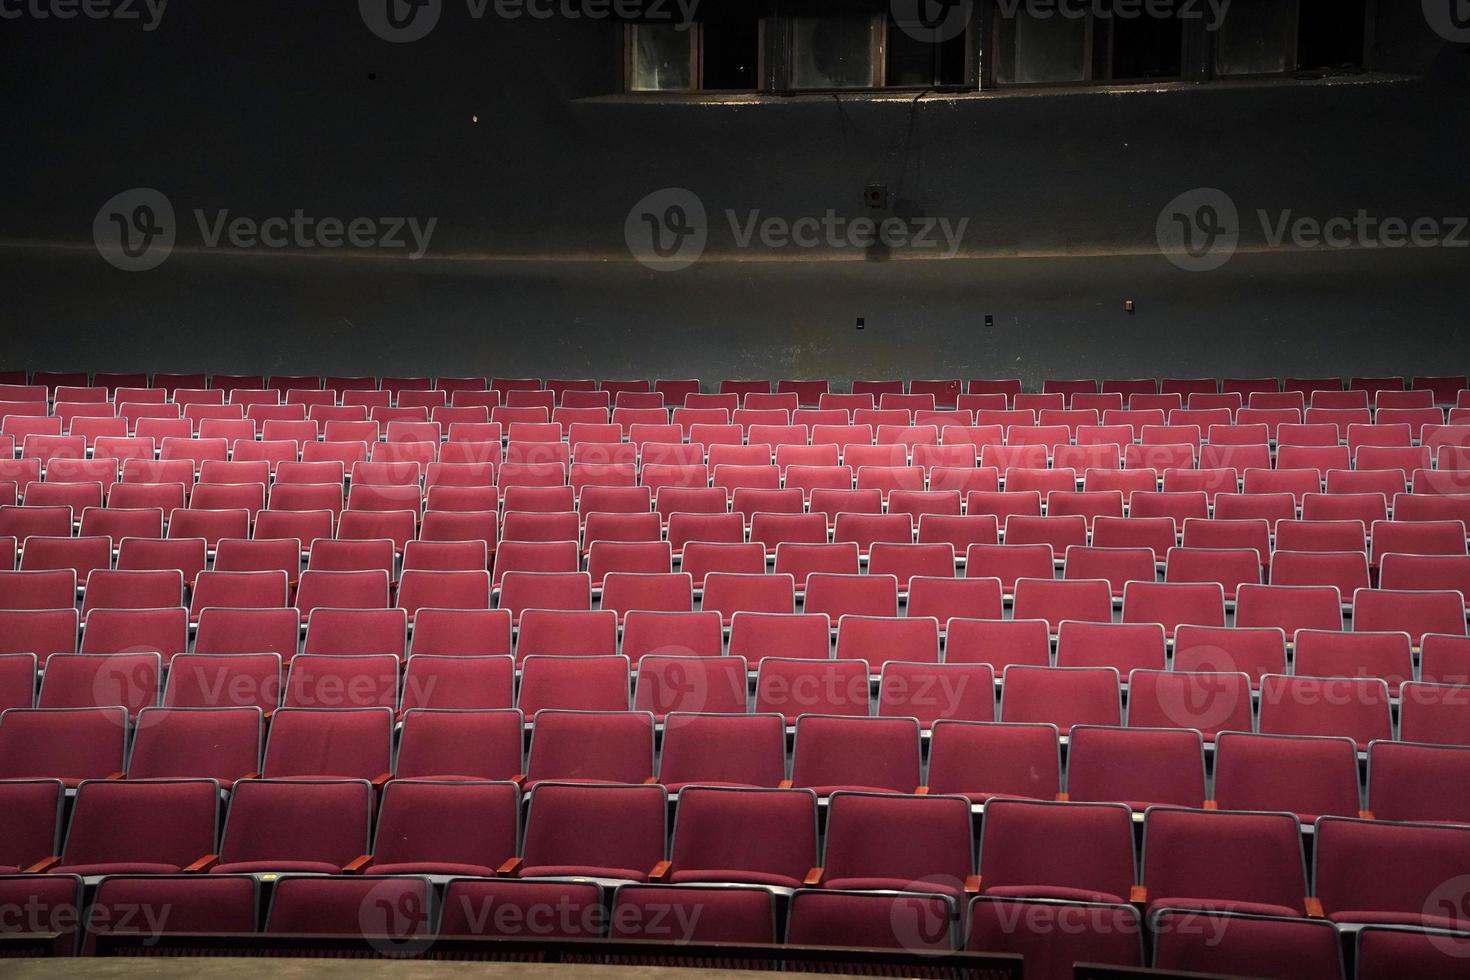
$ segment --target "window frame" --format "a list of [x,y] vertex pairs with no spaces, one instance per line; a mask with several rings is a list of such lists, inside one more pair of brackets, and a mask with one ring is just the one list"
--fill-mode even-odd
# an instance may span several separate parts
[[[797,87],[792,80],[797,59],[795,21],[804,14],[788,14],[782,17],[783,25],[786,29],[783,48],[784,57],[783,64],[786,74],[786,84],[782,91],[802,94],[867,93],[885,90],[886,73],[887,30],[886,17],[880,9],[868,11],[868,18],[872,42],[869,49],[875,82],[875,86],[819,87]],[[873,21],[877,21],[878,30],[871,31]]]
[[1285,48],[1285,68],[1281,71],[1226,73],[1221,70],[1220,59],[1220,32],[1214,32],[1210,40],[1210,62],[1211,78],[1221,80],[1237,80],[1266,79],[1288,77],[1300,71],[1300,59],[1299,55],[1301,8],[1300,0],[1281,0],[1292,4],[1291,21]]
[[[1100,18],[1093,9],[1086,12],[1084,26],[1082,78],[1078,80],[1031,82],[999,80],[995,70],[1002,60],[1002,38],[997,0],[984,0],[986,48],[990,58],[984,66],[984,88],[999,89],[1042,90],[1052,88],[1097,88],[1118,85],[1154,84],[1204,80],[1197,58],[1191,56],[1198,43],[1195,35],[1206,34],[1202,23],[1195,20],[1181,20],[1179,58],[1180,70],[1177,75],[1146,77],[1113,77],[1112,68],[1116,39],[1116,17]],[[1212,62],[1214,53],[1211,47],[1209,54]]]
[[[1286,52],[1288,67],[1280,72],[1263,72],[1227,74],[1220,72],[1218,54],[1218,31],[1209,37],[1209,79],[1214,80],[1265,80],[1296,77],[1303,72],[1325,70],[1320,68],[1302,68],[1300,51],[1302,6],[1301,0],[1291,0],[1294,6],[1290,35]],[[1361,70],[1369,71],[1373,68],[1371,55],[1373,50],[1377,17],[1378,0],[1364,0],[1363,44],[1360,53]]]
[[1094,79],[1096,43],[1093,12],[1089,11],[1085,20],[1081,79],[1045,82],[1000,81],[996,69],[1002,59],[1002,41],[998,0],[976,0],[983,4],[983,14],[986,48],[989,57],[984,66],[982,88],[1001,89],[1038,90],[1053,88],[1095,87],[1101,83]]
[[695,20],[685,32],[688,47],[691,87],[683,89],[641,89],[633,87],[637,44],[636,34],[639,27],[663,26],[649,21],[636,21],[625,23],[621,34],[623,73],[623,90],[625,94],[640,96],[664,96],[702,91],[703,75],[703,22]]
[[[1208,31],[1203,17],[1183,21],[1181,30],[1180,72],[1175,76],[1112,78],[1115,25],[1089,9],[1085,17],[1082,79],[1050,82],[1002,82],[996,77],[1002,49],[999,0],[974,0],[974,12],[965,27],[965,67],[963,81],[948,84],[888,85],[888,63],[892,30],[897,26],[888,3],[874,6],[866,12],[878,21],[872,49],[876,82],[874,87],[796,87],[791,83],[795,61],[793,18],[810,12],[811,8],[779,2],[763,8],[756,16],[756,74],[754,87],[735,89],[705,88],[705,19],[696,17],[688,29],[691,86],[686,89],[644,90],[632,88],[637,27],[657,22],[627,21],[621,24],[622,93],[636,98],[682,96],[766,96],[822,95],[870,97],[931,91],[969,93],[1002,90],[1092,89],[1120,86],[1222,81],[1261,81],[1291,79],[1304,71],[1299,62],[1301,0],[1285,0],[1294,6],[1287,68],[1280,72],[1222,74],[1219,64],[1218,31]],[[1371,71],[1378,0],[1364,0],[1362,70]]]

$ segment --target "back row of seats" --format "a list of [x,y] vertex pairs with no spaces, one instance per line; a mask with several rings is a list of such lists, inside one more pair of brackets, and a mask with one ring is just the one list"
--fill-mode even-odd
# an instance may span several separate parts
[[[373,400],[363,392],[385,393],[395,400],[422,392],[493,392],[504,402],[518,399],[533,402],[548,394],[555,405],[582,398],[600,402],[600,392],[613,397],[651,393],[672,404],[683,404],[690,394],[699,394],[705,385],[697,379],[624,380],[457,377],[360,377],[183,373],[11,371],[0,372],[0,392],[20,397],[86,400],[105,400],[151,386],[172,395],[180,389],[195,391],[241,389],[317,401],[309,392],[325,392],[342,402],[353,396]],[[1071,397],[1096,394],[1205,396],[1225,393],[1243,397],[1325,391],[1429,393],[1431,404],[1453,403],[1467,384],[1465,376],[1381,376],[1377,377],[1284,378],[1044,379],[1040,392]],[[1010,400],[1024,392],[1021,379],[980,379],[967,382],[957,379],[853,380],[849,390],[856,396],[926,395],[950,404],[961,394],[999,394]],[[742,399],[775,393],[796,396],[799,404],[812,405],[834,394],[832,381],[820,379],[745,380],[725,379],[713,385],[721,395]]]
[[[44,406],[0,401],[0,435],[6,439],[4,457],[63,464],[56,475],[88,473],[87,450],[95,460],[193,462],[193,475],[248,475],[263,462],[272,476],[282,464],[321,465],[339,461],[349,472],[366,465],[492,462],[651,462],[770,463],[774,450],[785,450],[790,464],[833,465],[834,454],[814,452],[814,447],[831,447],[851,465],[891,465],[923,447],[935,466],[954,454],[933,451],[943,446],[1060,448],[1099,445],[1276,446],[1283,449],[1348,448],[1348,454],[1298,452],[1300,458],[1341,459],[1343,467],[1363,449],[1421,446],[1439,458],[1441,448],[1461,446],[1470,408],[1192,408],[1106,409],[878,408],[577,408],[399,408],[146,404],[93,404]],[[458,447],[482,447],[486,454],[468,456]],[[764,459],[740,446],[766,446]]]
[[[374,796],[366,782],[260,781],[237,786],[217,853],[218,791],[211,782],[84,783],[64,848],[30,875],[0,878],[0,896],[36,913],[78,901],[82,878],[102,878],[95,902],[126,894],[142,907],[168,909],[167,921],[115,926],[122,932],[249,932],[256,928],[256,874],[286,874],[273,891],[267,931],[416,937],[438,935],[532,935],[536,927],[519,918],[471,916],[467,896],[515,907],[574,895],[581,908],[601,905],[597,879],[641,885],[615,900],[703,910],[658,937],[635,915],[618,933],[675,942],[776,942],[940,950],[955,948],[1023,954],[1029,976],[1070,976],[1073,961],[1142,964],[1141,916],[1148,916],[1155,935],[1155,966],[1299,977],[1342,977],[1338,930],[1374,924],[1416,928],[1415,958],[1443,969],[1460,950],[1460,939],[1441,944],[1435,931],[1461,928],[1456,906],[1440,907],[1470,863],[1470,829],[1329,817],[1317,822],[1311,878],[1307,875],[1298,823],[1290,814],[1150,808],[1144,815],[1141,862],[1136,854],[1132,815],[1126,806],[994,800],[986,805],[976,858],[969,805],[962,797],[834,793],[819,842],[816,799],[809,791],[688,788],[680,794],[670,844],[666,795],[662,787],[542,784],[531,791],[523,834],[517,789],[507,783],[394,783],[384,792],[373,842]],[[6,786],[16,805],[31,808],[45,832],[55,826],[59,790],[36,782]],[[541,928],[541,936],[600,936],[609,923],[596,914]],[[772,888],[796,888],[781,938]],[[441,899],[423,875],[450,876]],[[115,924],[94,914],[89,920],[102,933]]]

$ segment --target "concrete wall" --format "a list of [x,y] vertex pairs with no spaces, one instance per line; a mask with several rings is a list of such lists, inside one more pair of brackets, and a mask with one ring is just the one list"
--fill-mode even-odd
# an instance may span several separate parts
[[[353,4],[172,2],[153,32],[133,21],[6,21],[10,55],[0,65],[10,136],[0,228],[4,362],[34,368],[546,375],[818,376],[1087,375],[1463,372],[1470,364],[1468,248],[1353,249],[1269,247],[1256,215],[1446,217],[1470,214],[1465,91],[1470,58],[1429,31],[1415,3],[1379,3],[1373,75],[1328,80],[873,100],[810,96],[726,105],[607,98],[619,80],[618,30],[606,22],[473,20],[461,0],[447,0],[436,30],[414,44],[388,44],[367,31]],[[725,217],[864,216],[861,190],[884,182],[894,216],[968,219],[961,255],[947,262],[857,250],[740,248]],[[209,215],[436,218],[428,256],[413,262],[398,251],[242,252],[204,248],[193,211]],[[180,231],[174,254],[151,272],[119,272],[92,248],[93,217],[113,194],[138,186],[160,189],[175,207]],[[634,201],[670,185],[694,191],[711,217],[704,258],[683,272],[651,272],[629,258],[623,226]],[[1183,272],[1158,254],[1155,225],[1166,203],[1194,187],[1220,188],[1240,208],[1240,252],[1216,272]]]

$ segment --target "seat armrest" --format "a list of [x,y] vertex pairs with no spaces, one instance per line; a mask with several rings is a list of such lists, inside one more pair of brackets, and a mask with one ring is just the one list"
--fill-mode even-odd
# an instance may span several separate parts
[[362,854],[344,866],[342,869],[343,874],[361,874],[363,869],[372,861],[373,855],[369,854]]
[[114,771],[106,776],[106,780],[123,780],[125,777],[125,771]]
[[1324,912],[1320,899],[1313,897],[1306,897],[1304,900],[1304,907],[1308,918],[1319,919],[1325,918]]
[[1357,813],[1360,819],[1369,820],[1375,819],[1373,812],[1370,810],[1361,810]]
[[664,860],[658,862],[649,873],[648,877],[649,883],[662,883],[667,880],[672,870],[672,861]]
[[793,781],[789,779],[781,779],[778,784],[778,788],[783,789],[791,789],[793,786]]
[[1206,799],[1203,805],[1203,809],[1213,811],[1218,809],[1218,802],[1212,799]]
[[917,786],[914,791],[914,795],[923,796],[929,793],[929,786]]
[[1138,885],[1134,885],[1130,887],[1129,900],[1129,904],[1140,905],[1146,905],[1148,901],[1148,894],[1146,886]]
[[386,783],[392,779],[392,773],[384,772],[374,777],[371,781],[372,786],[376,789],[382,789]]
[[654,776],[650,776],[643,780],[643,785],[658,785],[659,783],[658,777]]
[[219,854],[209,854],[202,857],[182,870],[185,874],[190,874],[205,873],[219,863]]
[[53,855],[42,859],[24,869],[23,873],[28,874],[44,874],[52,868],[60,864],[62,858],[58,855]]
[[512,775],[509,781],[513,783],[518,787],[523,787],[527,777],[525,773]]
[[496,871],[496,877],[517,877],[523,864],[522,859],[518,857],[507,859]]
[[1065,792],[1058,792],[1055,798],[1057,802],[1069,802],[1069,793]]
[[982,877],[978,875],[970,875],[965,878],[964,885],[964,892],[968,895],[976,895],[980,893],[982,882]]
[[803,880],[803,886],[811,888],[820,887],[822,882],[824,871],[823,867],[812,867],[807,873]]

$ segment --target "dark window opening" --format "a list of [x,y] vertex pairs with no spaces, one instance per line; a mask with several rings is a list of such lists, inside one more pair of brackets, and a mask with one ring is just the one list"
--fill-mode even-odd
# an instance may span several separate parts
[[1223,76],[1278,74],[1294,70],[1295,63],[1291,53],[1295,46],[1296,16],[1295,4],[1278,0],[1234,0],[1215,37],[1216,73]]
[[956,87],[965,85],[967,40],[964,30],[955,31],[947,25],[934,26],[900,22],[890,14],[887,25],[886,72],[885,84],[890,87]]
[[1114,16],[1108,19],[1111,44],[1110,80],[1125,80],[1165,78],[1177,79],[1182,73],[1183,23],[1179,18],[1145,16],[1125,18]]
[[1361,68],[1364,63],[1366,0],[1299,0],[1300,6],[1297,53],[1298,68],[1308,70],[1326,69]]
[[995,30],[996,42],[996,79],[1003,84],[1023,84],[1079,82],[1088,80],[1090,67],[1089,44],[1090,27],[1087,18],[1062,16],[1055,13],[1045,16],[1029,16],[1024,7],[997,3],[996,7]]
[[758,88],[759,60],[759,20],[755,13],[745,15],[735,14],[710,15],[702,23],[702,87],[707,90],[754,90]]

